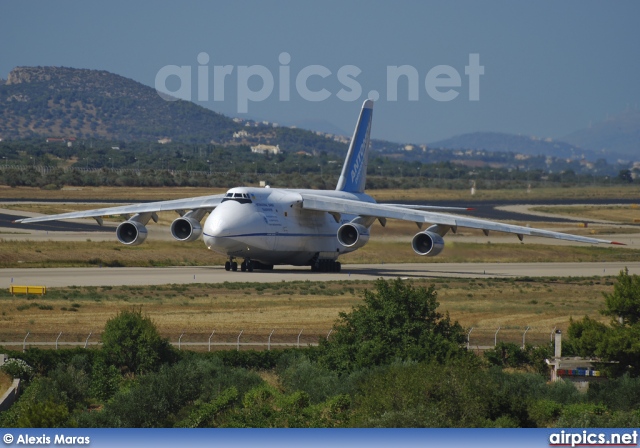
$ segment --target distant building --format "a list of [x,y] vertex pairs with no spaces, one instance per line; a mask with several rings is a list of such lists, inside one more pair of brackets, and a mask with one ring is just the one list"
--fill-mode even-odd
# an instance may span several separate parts
[[263,154],[267,153],[270,154],[279,154],[282,152],[279,147],[279,145],[273,146],[274,145],[270,145],[258,144],[260,145],[252,146],[251,149],[252,153]]
[[74,142],[76,141],[76,137],[50,137],[46,139],[47,144],[48,143],[64,143],[66,142],[68,147],[72,147]]
[[234,132],[233,134],[233,138],[236,139],[240,139],[245,138],[249,136],[249,133],[245,130],[241,130],[237,132]]
[[160,144],[165,144],[173,142],[171,138],[161,138],[163,139],[159,139],[158,142]]

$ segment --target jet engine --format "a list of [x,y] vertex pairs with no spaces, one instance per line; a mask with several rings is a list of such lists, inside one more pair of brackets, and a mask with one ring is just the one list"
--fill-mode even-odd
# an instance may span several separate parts
[[435,256],[441,253],[444,247],[444,241],[441,235],[427,231],[416,234],[412,240],[412,248],[418,255]]
[[141,244],[146,240],[148,232],[146,227],[141,222],[129,220],[117,225],[116,234],[118,241],[125,245],[134,246]]
[[338,242],[342,245],[349,248],[356,249],[365,245],[368,241],[370,236],[369,231],[365,226],[355,223],[346,223],[339,228],[337,234]]
[[201,224],[198,220],[190,217],[180,217],[173,221],[170,227],[171,233],[174,238],[179,241],[191,242],[199,238],[203,231]]

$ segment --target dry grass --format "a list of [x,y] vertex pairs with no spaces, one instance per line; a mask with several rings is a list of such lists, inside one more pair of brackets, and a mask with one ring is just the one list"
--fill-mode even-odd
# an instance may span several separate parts
[[7,374],[1,371],[0,372],[0,397],[4,396],[3,395],[9,388],[12,384],[13,380],[13,378]]
[[201,241],[189,243],[180,243],[173,241],[154,240],[135,247],[127,247],[117,242],[91,241],[90,235],[86,241],[50,241],[6,240],[0,239],[2,246],[0,253],[0,268],[19,267],[60,267],[85,266],[185,266],[223,264],[225,258],[207,250]]
[[472,196],[469,190],[422,189],[400,190],[370,190],[366,192],[380,201],[404,200],[408,201],[419,200],[466,200],[470,201],[499,200],[510,200],[525,203],[531,200],[576,199],[609,199],[638,198],[640,194],[636,186],[610,186],[606,187],[598,186],[582,186],[578,188],[533,188],[529,194],[526,189],[482,190],[477,190],[476,194]]
[[[472,197],[469,190],[453,190],[428,188],[404,190],[399,189],[379,190],[368,190],[367,193],[380,201],[405,200],[409,201],[420,200],[504,200],[525,201],[535,199],[581,199],[638,198],[640,193],[635,186],[582,186],[578,188],[534,188],[529,194],[525,189],[503,190],[480,190]],[[55,191],[42,190],[37,188],[0,186],[0,199],[49,200],[115,200],[120,202],[125,201],[151,201],[175,199],[224,193],[228,188],[180,187],[164,187],[160,188],[140,187],[68,187]]]
[[[28,300],[23,297],[12,297],[5,291],[0,291],[0,341],[22,341],[26,333],[30,331],[29,342],[54,341],[59,332],[63,332],[62,340],[83,341],[91,331],[96,339],[107,321],[123,309],[140,306],[144,313],[150,316],[164,335],[175,341],[182,332],[186,333],[185,341],[205,341],[214,329],[215,340],[234,342],[240,330],[244,330],[243,341],[266,340],[271,330],[275,329],[272,341],[295,341],[300,329],[304,330],[302,343],[315,342],[318,337],[326,335],[341,312],[347,312],[362,301],[364,289],[373,289],[373,282],[363,281],[322,282],[296,281],[270,284],[247,283],[237,284],[172,285],[140,287],[124,287],[50,288],[46,296]],[[500,325],[503,337],[519,337],[526,326],[531,326],[530,335],[547,338],[554,327],[566,329],[570,321],[586,315],[602,321],[607,321],[598,313],[604,302],[602,293],[612,291],[613,278],[579,279],[454,279],[410,280],[415,287],[435,284],[441,306],[440,312],[447,311],[466,328],[472,327],[475,340],[490,338]]]
[[52,191],[29,187],[19,187],[13,188],[6,186],[0,186],[0,199],[47,200],[66,200],[79,201],[83,200],[90,201],[98,199],[103,200],[112,200],[120,202],[133,201],[145,201],[168,200],[224,193],[227,189],[221,188],[164,187],[160,188],[138,187],[69,187]]
[[[111,266],[200,266],[223,265],[226,258],[209,250],[199,241],[184,243],[150,238],[143,244],[131,248],[114,241],[91,241],[90,237],[85,241],[40,241],[1,239],[0,268]],[[640,249],[594,246],[564,246],[536,244],[521,244],[517,242],[492,244],[491,239],[479,238],[482,243],[468,242],[458,242],[451,238],[447,240],[445,250],[436,257],[418,257],[410,247],[411,234],[400,238],[378,239],[374,238],[365,246],[354,252],[341,256],[340,260],[345,263],[355,264],[386,263],[409,263],[419,261],[426,263],[466,262],[473,263],[510,262],[577,262],[600,261],[635,261],[640,259]]]

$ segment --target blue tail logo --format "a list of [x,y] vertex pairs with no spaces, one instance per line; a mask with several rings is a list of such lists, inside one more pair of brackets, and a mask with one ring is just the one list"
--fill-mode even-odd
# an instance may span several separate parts
[[373,104],[373,100],[366,100],[363,104],[361,112],[354,132],[337,186],[335,190],[359,193],[363,193],[365,189],[366,175],[370,142],[370,134],[372,118]]

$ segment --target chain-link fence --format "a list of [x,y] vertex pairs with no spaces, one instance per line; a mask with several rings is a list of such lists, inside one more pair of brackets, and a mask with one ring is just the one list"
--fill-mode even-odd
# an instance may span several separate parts
[[[161,336],[169,340],[172,345],[181,350],[209,351],[234,349],[239,350],[268,350],[278,348],[304,347],[317,345],[321,338],[331,338],[331,328],[324,331],[287,328],[274,328],[247,331],[240,329],[234,330],[230,329],[214,330],[204,333],[200,330],[186,330],[178,332],[161,332]],[[466,343],[468,349],[478,351],[490,349],[499,343],[512,343],[522,346],[526,345],[541,346],[546,345],[553,341],[553,336],[558,328],[506,327],[474,327],[467,330]],[[15,349],[26,349],[30,347],[57,349],[76,347],[95,347],[101,344],[101,332],[68,333],[63,331],[47,333],[4,333],[0,331],[0,346]]]

